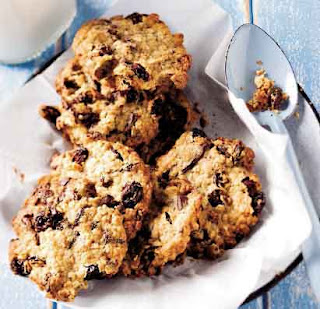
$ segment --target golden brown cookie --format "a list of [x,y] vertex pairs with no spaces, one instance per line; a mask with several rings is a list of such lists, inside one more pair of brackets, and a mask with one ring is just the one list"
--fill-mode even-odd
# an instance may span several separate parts
[[166,24],[160,20],[158,14],[144,14],[134,13],[126,17],[118,16],[107,19],[98,19],[90,21],[82,26],[75,36],[72,46],[75,53],[87,74],[100,85],[101,93],[106,96],[115,90],[127,90],[131,88],[138,90],[146,90],[167,89],[173,86],[179,89],[186,87],[188,77],[187,73],[191,64],[191,59],[183,45],[183,34],[172,34]]
[[253,151],[238,140],[233,140],[222,138],[212,140],[206,137],[203,131],[195,129],[190,132],[184,133],[177,141],[174,147],[165,155],[158,159],[156,172],[159,184],[165,187],[170,179],[187,179],[203,196],[202,208],[199,220],[200,229],[193,233],[191,243],[188,250],[190,255],[197,257],[216,257],[221,255],[224,249],[233,247],[245,236],[249,234],[251,229],[258,221],[265,202],[258,176],[252,172],[254,155]]

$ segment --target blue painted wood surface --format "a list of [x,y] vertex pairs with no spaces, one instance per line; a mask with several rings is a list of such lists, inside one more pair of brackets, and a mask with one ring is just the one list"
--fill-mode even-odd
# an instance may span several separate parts
[[[304,88],[306,92],[312,99],[320,113],[320,84],[318,72],[320,64],[320,38],[319,34],[320,24],[320,2],[313,0],[253,0],[255,22],[273,36],[283,48],[290,60],[295,71],[298,81]],[[96,17],[103,13],[111,1],[107,0],[78,0],[78,8],[77,15],[71,27],[55,45],[48,48],[41,56],[36,59],[20,65],[12,66],[0,65],[0,101],[4,99],[16,89],[20,87],[26,80],[58,52],[70,45],[73,36],[76,30],[85,20]],[[269,292],[241,307],[247,309],[270,308],[280,309],[293,308],[320,308],[313,296],[306,273],[305,267],[302,262],[296,269]],[[0,266],[1,277],[0,282],[0,309],[8,308],[43,309],[47,306],[46,301],[36,289],[16,287],[9,283],[11,275],[4,267]],[[232,16],[235,29],[245,21],[247,13],[244,9],[246,0],[215,0]],[[17,298],[22,300],[14,303],[19,307],[9,305]]]

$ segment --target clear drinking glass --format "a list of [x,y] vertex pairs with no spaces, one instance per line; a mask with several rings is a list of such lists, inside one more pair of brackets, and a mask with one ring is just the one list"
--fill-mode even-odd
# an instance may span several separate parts
[[76,5],[75,0],[0,0],[0,62],[13,64],[24,62],[33,58],[61,36],[64,31],[68,28],[76,14]]

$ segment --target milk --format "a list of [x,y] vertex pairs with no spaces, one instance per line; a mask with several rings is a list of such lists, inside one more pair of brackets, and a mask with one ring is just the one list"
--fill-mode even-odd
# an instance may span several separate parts
[[56,40],[67,29],[74,17],[76,12],[76,5],[75,0],[0,0],[0,62],[7,63],[19,63],[33,58]]

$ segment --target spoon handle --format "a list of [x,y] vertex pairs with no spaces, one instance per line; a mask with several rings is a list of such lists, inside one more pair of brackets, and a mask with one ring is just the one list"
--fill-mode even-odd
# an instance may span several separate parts
[[312,229],[311,234],[307,240],[302,244],[302,252],[313,291],[319,301],[320,301],[320,221],[310,196],[301,171],[290,136],[283,121],[278,116],[274,115],[274,117],[269,117],[268,125],[273,133],[276,133],[286,135],[288,138],[286,153],[289,163],[292,169],[306,206],[312,225]]

